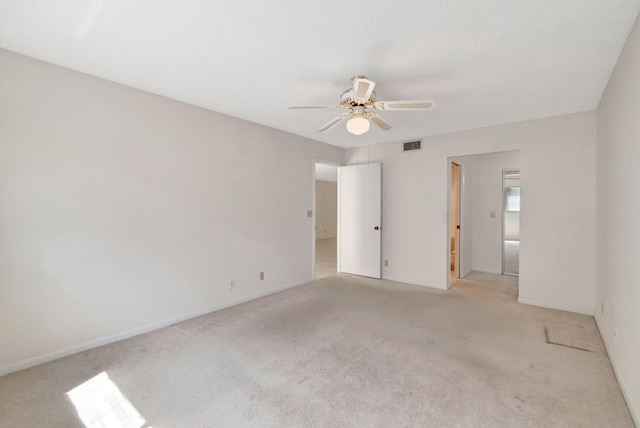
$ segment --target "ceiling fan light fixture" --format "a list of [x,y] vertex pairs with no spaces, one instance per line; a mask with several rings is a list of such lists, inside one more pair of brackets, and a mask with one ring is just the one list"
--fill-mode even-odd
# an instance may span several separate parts
[[361,135],[369,131],[370,127],[370,121],[366,118],[362,116],[355,116],[346,122],[346,128],[348,132],[354,135]]
[[301,105],[287,107],[291,109],[342,109],[347,110],[320,128],[317,132],[326,132],[346,120],[346,130],[353,135],[361,135],[368,132],[372,122],[383,131],[391,130],[393,126],[374,110],[431,110],[436,104],[431,100],[411,100],[389,101],[378,101],[374,90],[376,86],[375,82],[369,80],[363,75],[357,75],[352,77],[353,86],[345,90],[340,97],[340,103],[336,105]]

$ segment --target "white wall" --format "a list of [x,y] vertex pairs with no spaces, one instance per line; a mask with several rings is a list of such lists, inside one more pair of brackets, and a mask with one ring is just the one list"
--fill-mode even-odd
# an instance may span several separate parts
[[337,182],[316,180],[316,239],[336,238],[337,234]]
[[[0,374],[156,327],[181,319],[312,280],[312,219],[305,214],[312,208],[314,158],[342,162],[344,150],[112,83],[0,50]],[[231,277],[238,281],[234,291],[227,286]],[[259,271],[265,271],[265,281],[259,282]]]
[[473,174],[473,164],[472,160],[473,156],[464,156],[455,158],[461,167],[461,175],[462,179],[461,190],[461,204],[460,221],[462,226],[461,235],[461,247],[460,276],[464,277],[470,273],[473,269],[473,226],[472,193],[471,189],[472,185],[470,179]]
[[640,272],[638,265],[640,248],[640,171],[640,81],[640,22],[636,22],[604,94],[597,112],[598,128],[597,162],[597,244],[596,319],[618,379],[636,424],[640,427]]
[[[448,271],[447,188],[449,157],[514,150],[520,150],[520,163],[523,203],[521,217],[520,302],[592,314],[594,309],[595,217],[595,112],[581,113],[423,138],[423,150],[403,154],[401,142],[373,145],[369,150],[371,162],[382,162],[383,178],[383,259],[390,259],[390,266],[383,269],[383,277],[439,288],[446,288]],[[359,149],[364,156],[365,148],[347,150],[347,162],[355,165]],[[559,191],[557,182],[577,191],[569,193]]]

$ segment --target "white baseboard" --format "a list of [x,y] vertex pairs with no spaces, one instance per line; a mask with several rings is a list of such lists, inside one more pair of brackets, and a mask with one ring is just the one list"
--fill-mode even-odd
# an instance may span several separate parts
[[629,404],[631,401],[627,392],[625,388],[625,384],[621,380],[623,379],[620,375],[617,370],[615,361],[611,357],[612,354],[608,345],[609,337],[602,334],[599,322],[599,317],[596,312],[594,316],[595,323],[605,348],[609,360],[618,384],[621,390],[623,397],[627,403],[627,407],[636,426],[640,428],[640,414],[636,413],[636,409],[632,408]]
[[437,286],[429,284],[425,281],[420,281],[398,276],[390,275],[382,275],[382,279],[391,281],[400,282],[408,284],[415,285],[442,290],[446,290],[446,284],[441,286]]
[[58,350],[0,367],[0,376],[32,367],[80,352],[109,344],[163,328],[197,317],[260,298],[269,295],[312,282],[314,280],[310,279],[298,283],[292,284],[249,296],[246,296],[214,306],[184,314],[150,323],[143,326],[111,335],[99,338]]
[[491,274],[502,275],[502,273],[500,270],[482,269],[478,269],[474,268],[468,273],[475,272]]
[[518,303],[525,304],[547,308],[552,309],[560,310],[577,313],[593,316],[594,312],[593,308],[574,307],[558,305],[542,301],[540,301],[518,297]]
[[320,240],[329,239],[337,239],[337,236],[330,236],[332,235],[326,236],[322,236],[316,235],[316,241]]

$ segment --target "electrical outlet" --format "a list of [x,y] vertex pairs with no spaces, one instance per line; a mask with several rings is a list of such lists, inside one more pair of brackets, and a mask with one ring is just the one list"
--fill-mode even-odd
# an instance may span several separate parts
[[229,289],[234,289],[236,285],[235,279],[231,279],[230,281],[229,279]]
[[385,258],[384,262],[384,266],[387,267],[389,267],[390,263],[388,259],[387,261]]
[[260,281],[263,281],[264,279],[264,272],[260,272]]

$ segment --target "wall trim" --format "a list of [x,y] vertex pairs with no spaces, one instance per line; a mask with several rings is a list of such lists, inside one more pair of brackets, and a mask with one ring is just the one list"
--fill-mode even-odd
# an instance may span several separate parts
[[157,321],[135,328],[103,337],[99,338],[30,358],[0,367],[0,376],[26,369],[74,354],[127,339],[136,336],[171,326],[184,321],[221,310],[293,288],[313,282],[312,278],[304,281],[288,285],[253,295],[240,298],[206,308],[173,317]]
[[537,300],[518,297],[518,303],[547,308],[552,309],[560,310],[582,314],[592,316],[595,314],[593,308],[575,307],[566,306],[558,305],[552,303],[548,303],[543,301],[537,301]]
[[447,290],[446,285],[434,285],[430,284],[425,281],[419,281],[399,276],[391,275],[382,275],[382,279],[391,281],[398,282],[430,288],[442,290]]
[[636,426],[640,427],[640,414],[634,413],[634,409],[629,404],[631,401],[623,383],[620,381],[622,378],[619,374],[613,361],[611,357],[612,353],[610,351],[607,343],[600,327],[599,320],[600,318],[596,310],[596,314],[594,316],[595,323],[600,336],[605,348],[607,354],[607,358],[612,368],[614,375],[619,386],[628,409],[634,422]]
[[316,236],[316,241],[327,239],[337,239],[337,236],[335,235],[333,236],[317,237]]
[[480,269],[472,268],[470,272],[477,272],[491,274],[502,275],[502,271],[498,270],[484,269]]

